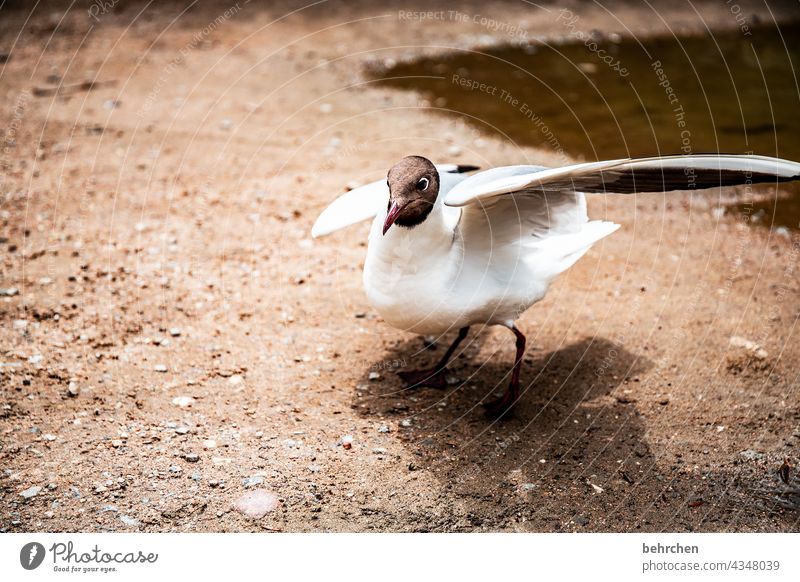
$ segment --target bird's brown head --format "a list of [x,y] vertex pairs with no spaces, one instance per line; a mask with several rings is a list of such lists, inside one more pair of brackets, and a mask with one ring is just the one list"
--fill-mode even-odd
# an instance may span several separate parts
[[423,222],[433,209],[439,192],[439,174],[431,161],[423,157],[417,156],[408,156],[401,160],[388,171],[387,182],[390,192],[387,217],[383,227],[383,235],[394,224],[404,227],[413,227]]

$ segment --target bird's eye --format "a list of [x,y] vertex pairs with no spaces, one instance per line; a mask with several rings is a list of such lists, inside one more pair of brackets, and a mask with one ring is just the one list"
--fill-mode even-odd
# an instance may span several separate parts
[[423,177],[417,182],[416,187],[419,190],[426,190],[429,184],[429,181],[427,177]]

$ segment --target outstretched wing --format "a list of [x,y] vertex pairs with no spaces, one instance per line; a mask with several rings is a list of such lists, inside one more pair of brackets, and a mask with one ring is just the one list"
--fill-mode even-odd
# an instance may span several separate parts
[[446,195],[444,202],[447,206],[463,207],[457,231],[469,253],[471,249],[496,253],[505,248],[512,248],[541,265],[543,275],[554,275],[569,267],[594,243],[617,229],[619,225],[603,221],[588,221],[584,193],[617,193],[656,192],[697,189],[739,184],[800,180],[800,163],[760,156],[712,155],[695,155],[634,159],[625,159],[579,164],[553,169],[530,166],[512,166],[479,173],[458,184]]
[[487,172],[480,173],[464,181],[448,193],[444,203],[450,206],[463,206],[505,194],[579,191],[586,193],[613,193],[662,192],[674,190],[690,190],[733,185],[800,180],[800,163],[770,157],[750,155],[680,155],[635,159],[623,159],[579,164],[553,169],[535,169],[527,173],[515,172],[488,180],[483,177]]
[[[317,238],[365,220],[371,219],[386,207],[389,194],[387,183],[385,179],[353,189],[340,196],[323,211],[317,219],[312,229],[312,237]],[[441,164],[436,166],[437,170],[441,173],[463,173],[478,170],[477,166],[450,164]]]

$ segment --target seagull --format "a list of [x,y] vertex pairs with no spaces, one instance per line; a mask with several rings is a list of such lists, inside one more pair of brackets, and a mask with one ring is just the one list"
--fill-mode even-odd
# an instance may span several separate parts
[[520,371],[527,340],[515,323],[526,310],[544,297],[553,279],[574,264],[591,246],[621,227],[614,222],[588,219],[585,194],[629,194],[701,189],[742,184],[800,180],[800,163],[758,155],[678,155],[581,163],[557,168],[527,165],[506,166],[475,173],[477,166],[434,163],[422,156],[406,156],[388,171],[387,179],[360,186],[340,196],[321,213],[311,231],[315,239],[364,220],[373,219],[362,279],[368,300],[388,325],[417,334],[439,334],[458,329],[458,335],[438,363],[430,369],[399,372],[409,387],[445,388],[448,362],[473,325],[504,326],[516,336],[516,353],[509,386],[502,396],[484,405],[489,416],[500,417],[520,398]]

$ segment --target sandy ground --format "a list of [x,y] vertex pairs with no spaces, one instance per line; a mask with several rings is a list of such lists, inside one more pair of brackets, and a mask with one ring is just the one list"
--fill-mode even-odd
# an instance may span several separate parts
[[[777,476],[785,458],[793,468],[800,440],[798,312],[800,235],[746,225],[737,212],[720,213],[716,194],[591,198],[590,213],[624,225],[571,269],[519,323],[531,345],[523,369],[524,397],[511,418],[493,423],[482,415],[481,402],[506,386],[514,339],[502,328],[475,333],[452,369],[456,382],[447,390],[404,391],[395,371],[433,362],[450,336],[427,349],[421,338],[388,328],[368,305],[360,283],[367,224],[312,242],[309,232],[315,216],[350,183],[380,178],[394,161],[410,153],[484,166],[557,162],[552,153],[526,149],[419,106],[417,97],[374,87],[363,75],[365,65],[442,50],[509,41],[509,29],[470,19],[480,13],[547,39],[564,37],[551,8],[519,3],[461,5],[465,18],[423,19],[401,15],[411,4],[225,4],[151,6],[120,0],[111,10],[73,7],[4,8],[0,23],[3,143],[0,412],[0,531],[797,531],[798,481],[790,468],[788,487]],[[570,4],[583,28],[640,35],[740,26],[724,2],[655,3],[656,11],[638,3],[614,2],[607,9]],[[795,4],[739,3],[749,19],[790,18]],[[758,345],[730,345],[735,335]]]

